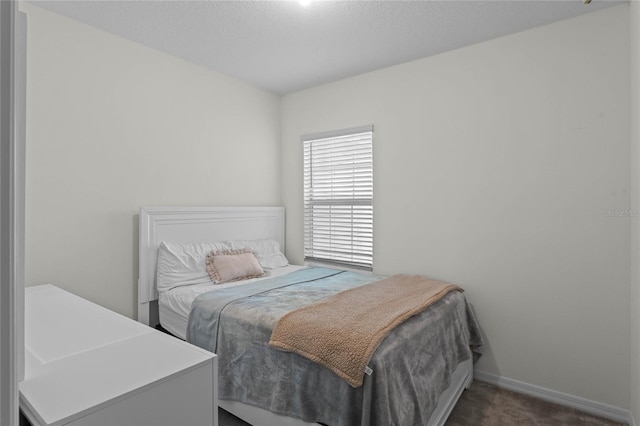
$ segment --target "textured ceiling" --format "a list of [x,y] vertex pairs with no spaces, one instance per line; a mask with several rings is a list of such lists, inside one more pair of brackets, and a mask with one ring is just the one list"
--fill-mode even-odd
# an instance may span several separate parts
[[314,1],[306,7],[295,1],[124,1],[104,0],[82,1],[49,1],[30,1],[38,6],[237,78],[276,93],[287,93],[465,46],[626,2],[610,0],[594,0],[588,5],[581,0],[513,1]]

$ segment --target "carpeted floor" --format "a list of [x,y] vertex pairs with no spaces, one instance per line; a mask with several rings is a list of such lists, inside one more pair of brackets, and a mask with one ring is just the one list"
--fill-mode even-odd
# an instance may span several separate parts
[[221,426],[251,426],[251,425],[225,411],[219,407],[219,414],[218,425]]
[[[484,382],[474,381],[470,389],[466,390],[446,422],[446,426],[511,426],[515,425],[540,426],[618,426],[623,424],[590,415],[582,412],[495,387]],[[219,409],[219,426],[251,426],[221,409]]]
[[565,407],[499,388],[481,381],[474,381],[471,387],[463,393],[446,423],[447,426],[507,426],[516,425],[539,426],[593,426],[597,425],[608,426],[617,426],[623,424],[578,411],[572,408]]

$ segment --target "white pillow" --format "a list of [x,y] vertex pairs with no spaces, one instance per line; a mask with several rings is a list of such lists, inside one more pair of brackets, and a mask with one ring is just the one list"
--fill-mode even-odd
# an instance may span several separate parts
[[274,269],[284,267],[290,264],[286,257],[280,250],[279,242],[277,240],[269,239],[265,239],[261,240],[239,240],[225,242],[234,250],[249,248],[254,254],[263,268],[268,269]]
[[211,251],[227,250],[232,248],[223,242],[199,243],[175,243],[161,242],[158,250],[156,284],[157,288],[160,293],[171,289],[180,286],[205,283],[211,283],[211,279],[206,268],[206,257]]

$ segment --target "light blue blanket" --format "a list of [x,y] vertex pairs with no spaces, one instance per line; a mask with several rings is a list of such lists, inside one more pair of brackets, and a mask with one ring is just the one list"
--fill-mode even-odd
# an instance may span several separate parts
[[277,289],[304,283],[312,283],[318,280],[344,273],[344,271],[325,268],[311,268],[300,270],[286,275],[235,287],[217,290],[202,294],[194,300],[189,318],[186,338],[188,342],[215,353],[217,349],[217,338],[221,314],[225,307],[234,302],[244,298],[256,296]]
[[187,334],[189,342],[218,353],[219,397],[251,404],[277,413],[334,426],[363,425],[424,425],[437,404],[438,395],[449,385],[451,374],[460,362],[472,357],[470,347],[482,345],[477,323],[462,293],[450,293],[423,313],[411,318],[397,328],[379,345],[370,362],[373,373],[366,377],[363,387],[354,388],[331,371],[297,354],[276,350],[268,345],[273,327],[280,317],[290,311],[325,298],[344,290],[376,281],[384,277],[320,268],[311,268],[252,284],[213,291],[200,296],[193,302]]

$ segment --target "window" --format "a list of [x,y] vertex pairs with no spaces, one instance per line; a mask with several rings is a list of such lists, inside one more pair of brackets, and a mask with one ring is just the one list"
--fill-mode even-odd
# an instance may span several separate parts
[[318,261],[371,270],[373,262],[373,167],[372,142],[373,126],[302,137],[304,152],[304,253],[306,261]]

